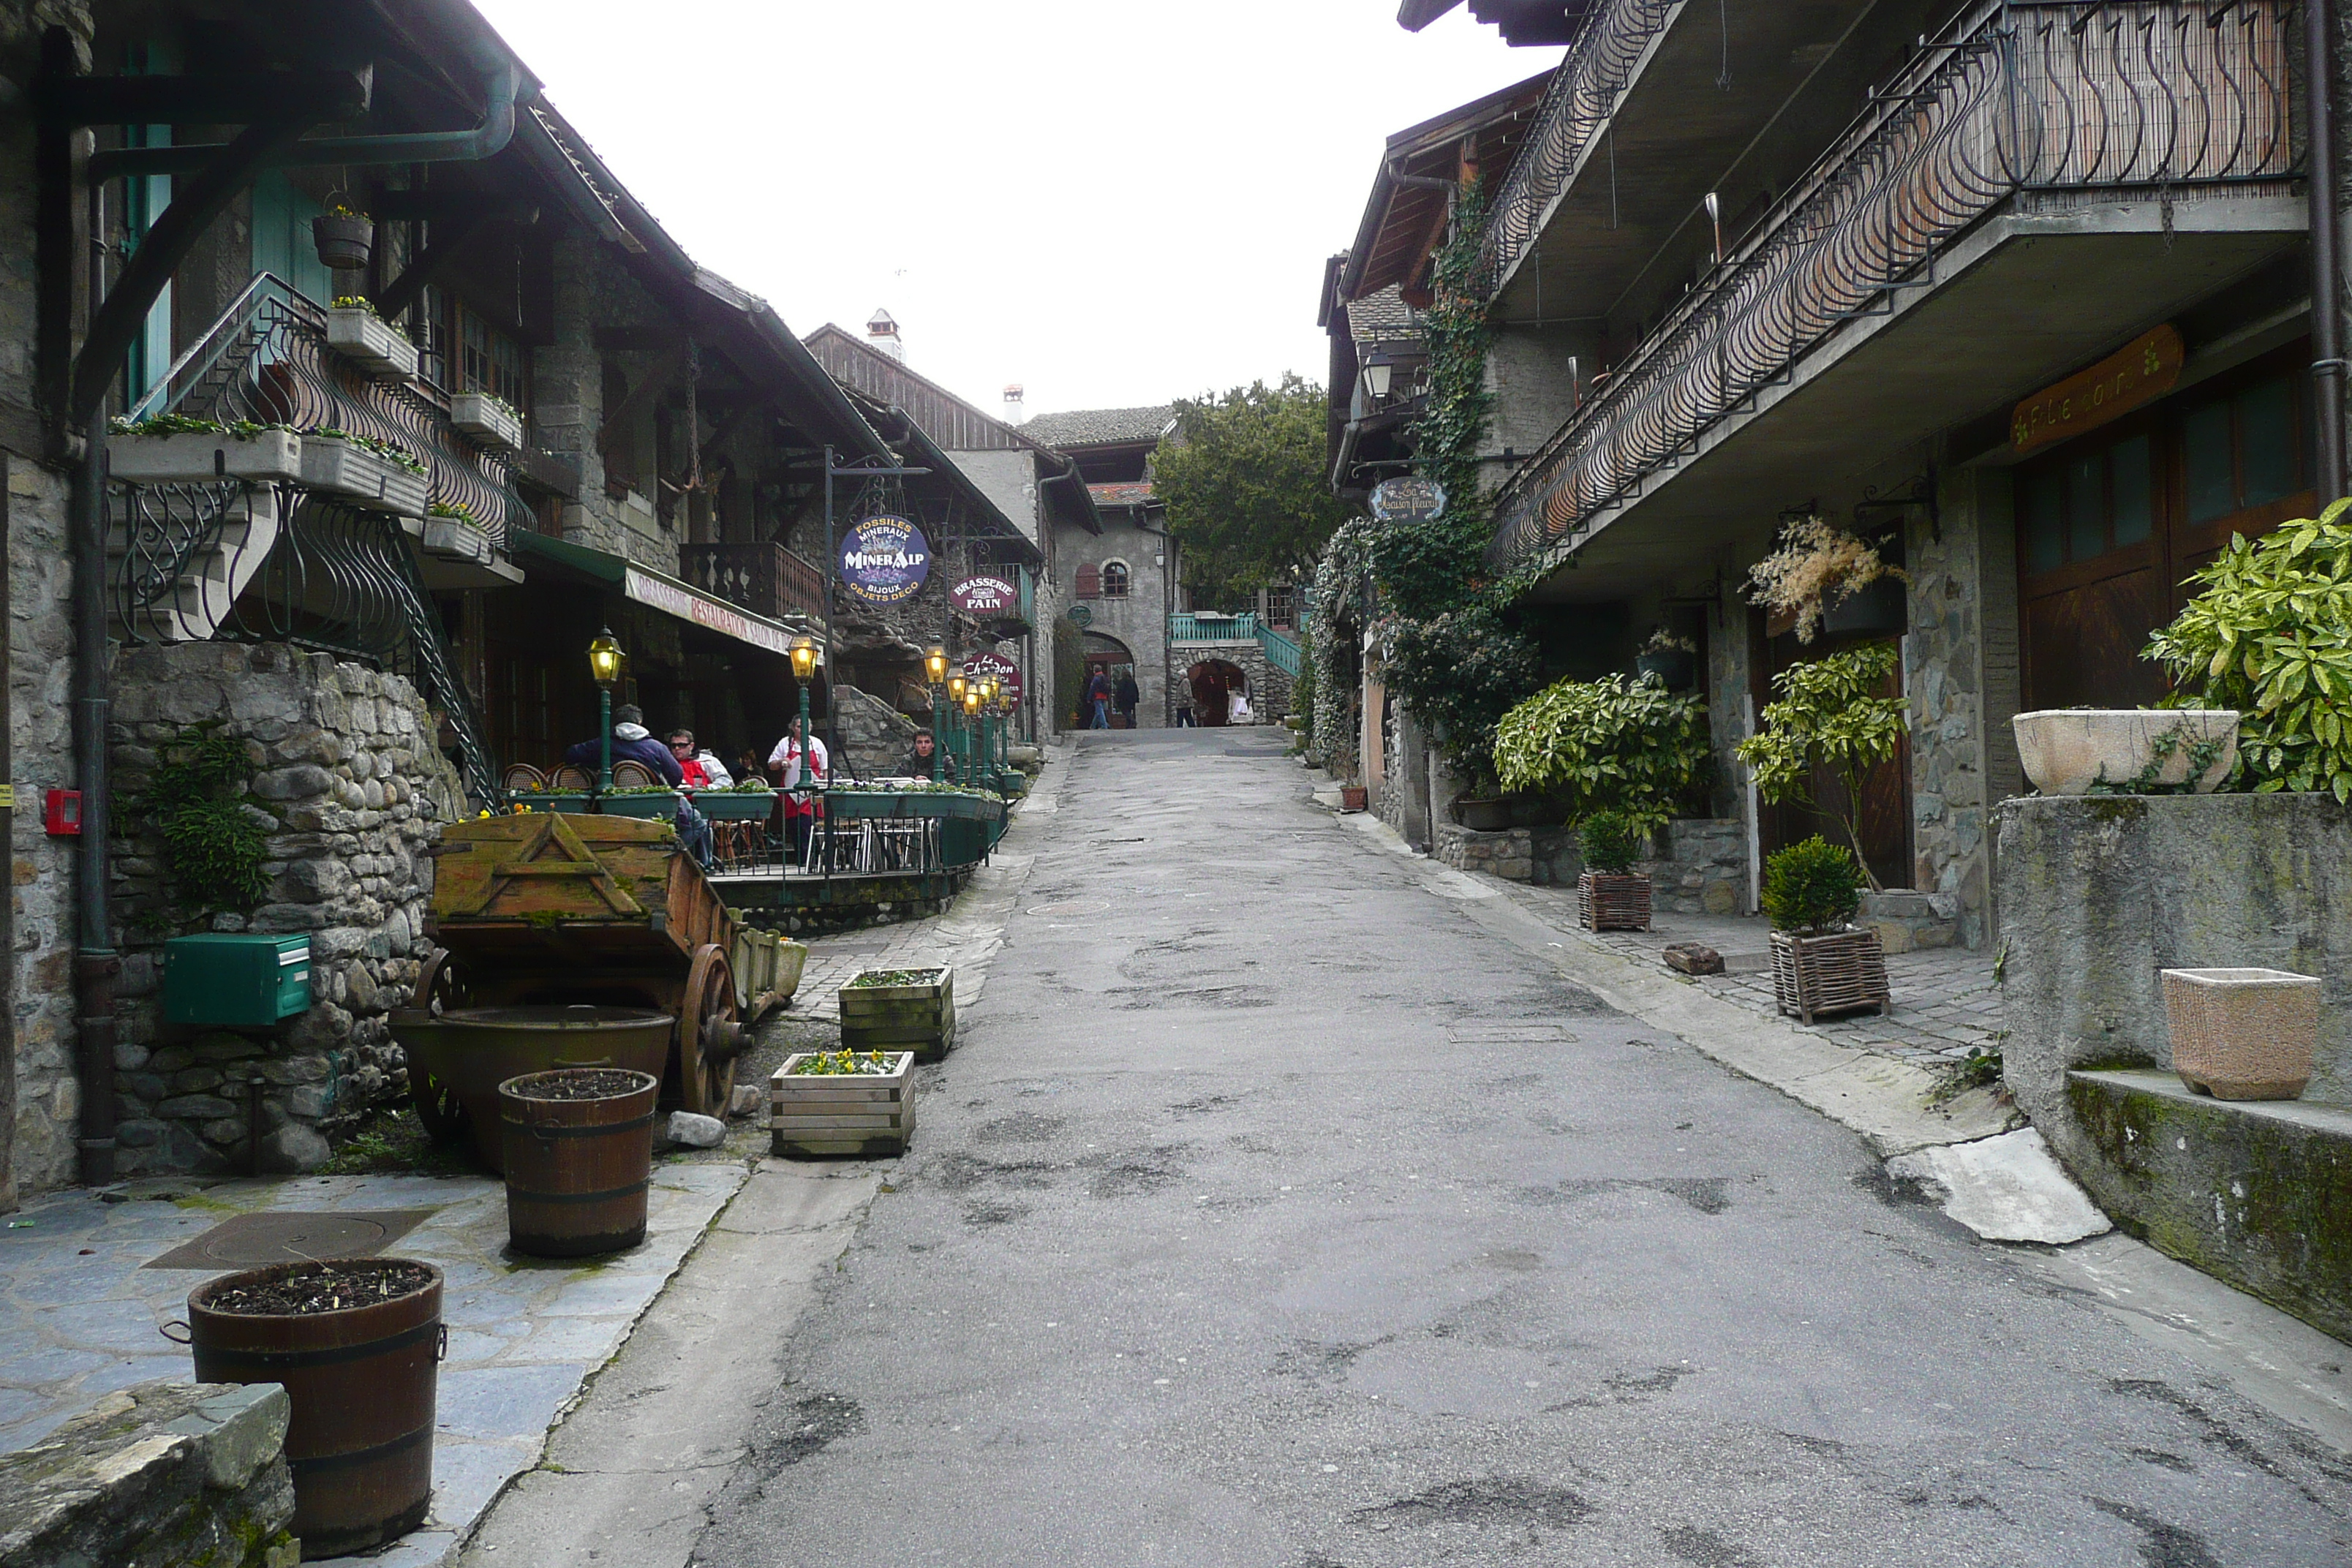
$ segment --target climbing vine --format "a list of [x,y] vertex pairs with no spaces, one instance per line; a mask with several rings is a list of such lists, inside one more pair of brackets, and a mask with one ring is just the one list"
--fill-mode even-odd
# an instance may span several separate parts
[[246,798],[254,766],[242,741],[219,731],[217,720],[189,726],[159,747],[156,765],[134,803],[135,818],[152,824],[162,839],[175,909],[190,919],[224,911],[244,913],[261,901],[270,882],[265,868],[270,820]]
[[1360,517],[1340,526],[1328,542],[1307,587],[1310,640],[1307,652],[1313,675],[1308,754],[1336,776],[1357,777],[1360,757],[1354,710],[1357,685],[1354,654],[1362,630],[1371,542],[1380,524]]

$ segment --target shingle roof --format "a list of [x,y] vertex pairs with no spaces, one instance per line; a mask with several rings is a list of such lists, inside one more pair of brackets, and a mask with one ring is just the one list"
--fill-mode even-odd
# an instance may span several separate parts
[[1017,427],[1021,434],[1032,440],[1055,448],[1104,444],[1157,441],[1176,416],[1172,404],[1140,407],[1079,411],[1038,415]]
[[1418,313],[1402,298],[1402,285],[1391,285],[1348,303],[1346,307],[1351,336],[1360,342],[1412,336],[1422,331]]

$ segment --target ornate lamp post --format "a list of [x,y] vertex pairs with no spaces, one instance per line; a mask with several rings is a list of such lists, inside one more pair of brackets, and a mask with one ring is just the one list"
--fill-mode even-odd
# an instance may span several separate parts
[[945,744],[944,692],[947,675],[947,655],[944,647],[934,646],[926,656],[925,664],[933,703],[932,732],[934,741],[932,758],[932,780],[936,784],[941,780],[944,763],[943,752]]
[[799,725],[797,735],[801,752],[798,787],[804,792],[819,786],[813,765],[813,747],[811,732],[811,689],[817,660],[816,647],[807,636],[796,638],[791,648],[792,665],[799,689]]
[[968,683],[966,677],[960,671],[950,677],[947,684],[948,697],[948,710],[950,719],[956,721],[954,727],[958,739],[959,782],[969,783],[969,748],[962,743],[963,729],[962,721],[963,707]]
[[608,793],[612,785],[612,689],[625,666],[625,655],[607,626],[591,643],[587,651],[593,677],[600,688],[600,731],[601,756],[598,794]]
[[984,709],[991,721],[988,726],[989,741],[984,749],[992,783],[998,782],[997,775],[1001,773],[1001,752],[1003,731],[1003,711],[1000,701],[1001,683],[998,677],[991,675],[982,683]]

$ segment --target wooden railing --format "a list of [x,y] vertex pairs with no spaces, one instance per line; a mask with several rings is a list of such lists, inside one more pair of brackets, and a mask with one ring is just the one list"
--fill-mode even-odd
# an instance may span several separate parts
[[820,569],[779,543],[764,541],[731,543],[687,544],[680,547],[680,574],[690,584],[738,605],[775,619],[792,616],[821,618],[824,612],[824,582]]

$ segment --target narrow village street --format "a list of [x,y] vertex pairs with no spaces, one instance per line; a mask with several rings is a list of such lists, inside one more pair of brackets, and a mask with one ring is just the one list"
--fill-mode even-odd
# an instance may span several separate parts
[[[794,1326],[787,1291],[755,1310],[676,1444],[719,1440],[729,1403],[761,1401],[740,1451],[701,1453],[694,1489],[718,1492],[692,1562],[727,1568],[909,1563],[1342,1565],[1520,1563],[1677,1564],[2319,1564],[2352,1557],[2352,1475],[2334,1454],[1889,1185],[1853,1133],[1602,1005],[1433,892],[1427,867],[1383,852],[1318,808],[1274,736],[1203,731],[1087,737],[1056,798],[1006,841],[1034,861],[959,1046],[924,1087],[919,1133]],[[661,1475],[604,1478],[559,1429],[550,1453],[570,1475],[528,1477],[478,1541],[468,1563],[685,1561],[640,1549],[563,1551],[562,1509],[530,1510],[541,1486],[658,1511]],[[646,1394],[635,1341],[574,1421]],[[638,1334],[670,1366],[708,1360],[709,1346],[666,1346],[660,1325],[694,1291],[675,1287]]]

